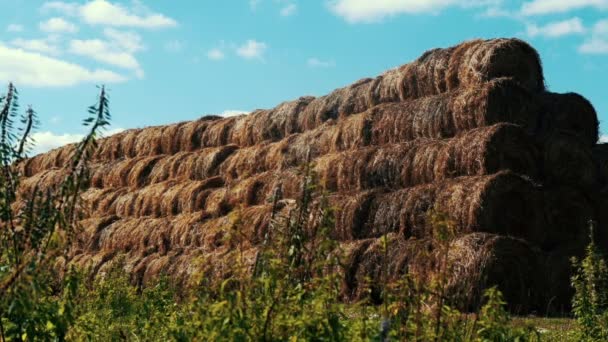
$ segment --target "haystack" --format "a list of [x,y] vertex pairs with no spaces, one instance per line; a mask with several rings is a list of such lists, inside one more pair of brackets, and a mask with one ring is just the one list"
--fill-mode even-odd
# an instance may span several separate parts
[[[331,235],[349,252],[344,273],[346,298],[358,298],[369,289],[379,299],[383,275],[378,265],[387,264],[393,277],[413,272],[421,277],[432,276],[433,265],[424,260],[435,252],[433,222],[428,213],[444,214],[456,236],[450,247],[450,291],[455,305],[469,310],[478,306],[484,288],[497,283],[514,311],[542,307],[544,286],[537,279],[566,279],[570,271],[565,262],[568,254],[580,254],[585,243],[586,222],[592,218],[600,221],[595,234],[608,242],[608,219],[605,214],[608,197],[600,190],[608,184],[608,149],[598,144],[598,116],[589,101],[577,94],[547,93],[539,55],[529,44],[517,39],[472,40],[450,48],[431,50],[416,60],[372,78],[366,78],[321,97],[302,97],[271,108],[229,118],[208,115],[193,121],[126,131],[100,140],[91,165],[91,179],[85,186],[82,228],[66,262],[89,267],[91,276],[101,276],[120,258],[135,284],[147,284],[160,274],[168,274],[181,286],[195,284],[202,278],[218,280],[236,272],[249,270],[262,240],[270,228],[270,218],[277,209],[286,215],[301,196],[306,168],[316,186],[311,206],[316,209],[324,195],[335,210],[335,225]],[[19,192],[21,198],[60,185],[76,146],[69,145],[21,162],[18,167],[25,177]],[[393,244],[387,261],[378,241],[387,233]],[[547,291],[563,302],[570,294],[559,287]],[[244,260],[236,260],[238,248],[243,249]],[[556,262],[548,264],[554,254]]]

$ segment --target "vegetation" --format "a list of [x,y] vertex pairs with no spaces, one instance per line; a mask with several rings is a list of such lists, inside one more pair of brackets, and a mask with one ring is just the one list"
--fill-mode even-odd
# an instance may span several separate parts
[[[89,116],[84,122],[90,132],[79,144],[69,166],[71,170],[59,187],[44,191],[37,189],[25,198],[18,190],[21,175],[18,166],[32,144],[31,135],[37,124],[36,113],[30,107],[21,118],[22,127],[14,128],[18,113],[17,90],[10,84],[7,94],[0,98],[0,159],[1,163],[0,186],[0,341],[41,341],[189,340],[269,341],[273,340],[366,341],[406,340],[411,341],[535,341],[544,339],[543,332],[522,321],[511,321],[500,292],[495,287],[487,290],[484,304],[477,313],[463,313],[449,306],[445,297],[446,281],[449,268],[447,255],[449,243],[454,236],[453,225],[439,213],[430,213],[438,253],[433,263],[437,267],[431,282],[421,282],[409,276],[390,284],[385,269],[382,279],[381,305],[373,304],[370,299],[352,305],[341,301],[342,281],[339,276],[344,258],[338,244],[329,237],[335,215],[326,201],[317,206],[312,204],[313,195],[319,195],[316,178],[309,161],[302,167],[303,187],[296,205],[286,214],[277,209],[281,190],[275,191],[272,220],[252,270],[245,261],[245,239],[241,234],[242,220],[238,211],[233,214],[225,236],[235,248],[226,256],[233,266],[229,277],[210,277],[203,269],[199,285],[187,291],[175,291],[170,280],[162,278],[145,287],[134,286],[124,271],[122,262],[115,262],[102,278],[88,279],[86,270],[76,270],[69,267],[68,259],[71,242],[79,228],[77,224],[81,209],[80,192],[88,177],[88,163],[96,146],[96,139],[110,121],[108,95],[101,87],[97,103],[89,108]],[[584,260],[576,263],[578,272],[572,281],[576,292],[573,304],[577,327],[564,335],[576,340],[597,341],[607,339],[608,313],[607,266],[592,242]],[[383,236],[383,247],[386,255],[391,235]]]

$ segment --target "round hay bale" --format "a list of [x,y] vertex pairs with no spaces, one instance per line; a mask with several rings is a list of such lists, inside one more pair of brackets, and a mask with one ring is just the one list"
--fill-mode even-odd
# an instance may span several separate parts
[[562,133],[558,133],[546,138],[541,142],[542,158],[542,178],[547,185],[570,185],[583,188],[592,189],[599,184],[598,171],[594,162],[591,147],[585,144],[578,136]]
[[592,152],[592,156],[598,171],[598,178],[603,185],[608,185],[608,144],[604,143],[605,144],[598,144],[593,147]]
[[458,87],[470,87],[499,77],[512,77],[525,88],[533,92],[540,92],[545,89],[543,72],[540,58],[536,50],[524,41],[517,39],[492,39],[488,40],[475,40],[463,43],[455,48],[451,56],[447,73],[448,83],[448,89],[454,89]]
[[599,141],[599,122],[597,114],[592,104],[585,98],[579,94],[573,93],[560,94],[547,92],[541,95],[542,108],[541,111],[542,115],[540,133],[545,135],[557,132],[562,132],[579,137],[587,146],[593,146]]
[[495,285],[502,293],[511,313],[525,313],[541,308],[545,289],[541,256],[541,252],[523,240],[497,235],[482,233],[473,233],[457,239],[451,243],[448,254],[448,264],[450,268],[448,286],[448,297],[456,307],[469,312],[477,312],[483,302],[483,294],[485,290]]
[[547,226],[546,242],[542,245],[545,250],[552,250],[561,245],[572,244],[570,245],[584,246],[588,242],[589,226],[589,221],[597,221],[596,212],[593,205],[593,199],[587,196],[583,191],[571,186],[560,186],[542,190],[543,196],[543,209]]

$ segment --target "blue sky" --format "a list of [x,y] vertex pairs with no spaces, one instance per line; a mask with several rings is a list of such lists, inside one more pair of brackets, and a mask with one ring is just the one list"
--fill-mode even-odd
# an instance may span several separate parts
[[575,91],[589,98],[595,106],[602,122],[602,131],[608,134],[608,91],[608,0],[293,0],[155,1],[149,0],[127,1],[109,0],[73,1],[0,0],[0,83],[15,82],[21,93],[21,105],[33,104],[44,124],[37,136],[41,150],[77,139],[83,130],[80,124],[88,105],[94,103],[98,84],[106,84],[110,90],[114,130],[191,120],[205,114],[238,112],[272,107],[281,102],[305,95],[321,95],[364,77],[374,76],[389,68],[411,61],[430,48],[450,46],[472,38],[518,37],[528,41],[541,53],[549,89],[558,92]]

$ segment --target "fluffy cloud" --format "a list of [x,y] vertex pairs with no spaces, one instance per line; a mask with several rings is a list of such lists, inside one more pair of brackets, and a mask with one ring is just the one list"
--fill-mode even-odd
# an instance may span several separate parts
[[585,54],[608,54],[608,19],[597,21],[593,28],[591,36],[579,47],[579,52]]
[[532,25],[528,25],[527,30],[528,35],[532,37],[541,36],[551,38],[555,38],[575,34],[582,34],[586,31],[580,18],[575,17],[571,19],[557,22],[553,22],[543,26]]
[[264,53],[267,48],[267,46],[265,43],[254,40],[248,40],[246,43],[240,46],[236,49],[236,53],[241,57],[247,59],[262,59]]
[[323,68],[334,67],[336,63],[332,60],[328,61],[321,60],[317,58],[309,58],[307,61],[307,65],[312,68]]
[[209,50],[207,54],[208,59],[216,61],[224,59],[225,56],[223,51],[219,48],[214,48],[210,50]]
[[24,29],[22,25],[16,24],[9,24],[6,29],[6,32],[16,33],[17,32],[22,32]]
[[107,40],[94,39],[88,40],[80,40],[76,39],[69,42],[69,53],[87,57],[100,62],[134,71],[139,78],[143,77],[144,73],[137,59],[135,58],[134,53],[143,49],[140,36],[136,33],[119,31],[109,28],[103,31]]
[[361,22],[373,22],[381,20],[387,17],[402,14],[434,13],[451,6],[468,7],[483,6],[490,5],[495,6],[501,0],[372,0],[330,0],[329,5],[330,9],[337,15],[352,23]]
[[608,141],[608,135],[601,135],[599,141],[599,142],[603,143],[607,143]]
[[102,69],[90,70],[78,65],[37,53],[26,51],[22,49],[11,48],[0,44],[0,76],[0,83],[12,81],[19,85],[41,87],[49,87],[72,86],[81,83],[112,83],[123,82],[128,79],[114,72]]
[[[56,134],[50,131],[44,131],[42,132],[37,132],[31,135],[35,142],[33,148],[32,155],[34,155],[47,152],[51,150],[68,144],[75,143],[80,141],[84,138],[84,134],[71,134],[67,133],[63,134]],[[107,136],[124,131],[124,129],[120,128],[116,128],[108,131],[102,135]]]
[[555,13],[562,13],[589,7],[600,9],[608,9],[608,0],[534,0],[524,3],[522,6],[521,12],[525,15],[541,15]]
[[43,31],[49,33],[74,33],[78,31],[78,27],[75,25],[63,19],[64,18],[55,17],[47,20],[39,24],[39,28]]
[[158,13],[152,13],[136,2],[138,8],[128,8],[124,6],[104,0],[92,0],[83,5],[58,1],[53,1],[45,3],[42,7],[42,11],[56,11],[66,15],[77,16],[87,24],[120,27],[129,27],[149,29],[156,29],[173,27],[177,26],[177,22],[173,19]]
[[16,38],[10,42],[10,44],[21,49],[33,52],[38,52],[51,55],[56,55],[60,54],[59,48],[53,44],[54,43],[47,39],[28,39]]

